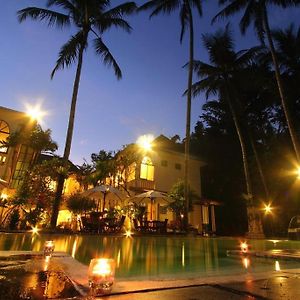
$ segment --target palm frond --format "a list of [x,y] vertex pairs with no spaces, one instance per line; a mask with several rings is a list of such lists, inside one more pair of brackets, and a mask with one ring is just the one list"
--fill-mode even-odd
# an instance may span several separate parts
[[202,1],[200,0],[190,0],[192,6],[196,7],[197,10],[200,17],[201,17],[203,12],[202,9]]
[[93,26],[101,33],[99,34],[101,34],[112,27],[120,28],[124,30],[129,33],[132,31],[132,27],[130,26],[128,22],[121,18],[102,18],[98,20],[95,20]]
[[84,39],[84,33],[81,31],[76,34],[76,35],[72,36],[68,42],[62,46],[60,52],[59,51],[59,56],[55,66],[51,74],[51,80],[55,74],[57,70],[62,69],[66,67],[70,67],[76,60],[78,56],[81,45],[85,45],[86,41],[82,40]]
[[116,61],[105,44],[103,42],[101,38],[98,38],[94,39],[94,46],[97,54],[101,55],[104,63],[105,64],[113,67],[115,74],[118,79],[120,79],[122,78],[122,74],[121,70]]
[[182,43],[183,38],[186,28],[186,26],[189,21],[189,12],[186,5],[183,5],[180,11],[181,30],[180,39],[180,43]]
[[48,0],[46,4],[47,7],[50,7],[55,5],[59,7],[61,7],[71,12],[76,10],[76,7],[70,2],[72,1],[64,0]]
[[124,16],[125,15],[129,15],[136,11],[137,9],[135,2],[126,2],[111,9],[103,13],[103,17],[116,18],[120,18]]
[[[245,6],[245,2],[249,2],[246,0],[231,0],[231,3],[223,9],[215,16],[213,18],[211,22],[212,24],[216,22],[217,20],[226,18],[232,15],[237,13]],[[221,2],[224,3],[225,3],[225,1]]]
[[46,9],[39,8],[35,7],[28,7],[17,12],[18,19],[20,23],[24,21],[28,18],[35,20],[45,21],[48,22],[48,26],[52,26],[55,25],[59,27],[69,26],[70,24],[70,17],[67,15],[57,12]]
[[150,13],[150,18],[157,15],[161,13],[165,14],[169,14],[174,11],[180,8],[181,4],[182,4],[180,0],[153,0],[146,2],[146,3],[138,8],[138,11],[147,10],[152,10],[151,15]]

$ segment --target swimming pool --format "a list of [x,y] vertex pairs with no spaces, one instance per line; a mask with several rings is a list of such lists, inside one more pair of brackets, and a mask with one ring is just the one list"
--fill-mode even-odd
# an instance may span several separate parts
[[[270,259],[255,258],[227,257],[226,251],[237,249],[241,240],[234,238],[213,238],[170,236],[135,236],[130,238],[113,236],[65,235],[25,234],[14,234],[0,233],[0,250],[24,250],[41,251],[46,240],[53,239],[55,243],[55,251],[67,252],[73,257],[84,264],[88,265],[91,258],[100,257],[110,257],[115,259],[117,267],[116,272],[116,277],[130,279],[137,278],[146,279],[169,278],[191,278],[207,276],[215,276],[253,272],[272,271],[275,267],[275,261]],[[300,241],[286,241],[252,240],[248,242],[252,250],[261,251],[275,249],[300,249]],[[293,261],[278,261],[281,269],[294,268],[300,268],[300,263]]]

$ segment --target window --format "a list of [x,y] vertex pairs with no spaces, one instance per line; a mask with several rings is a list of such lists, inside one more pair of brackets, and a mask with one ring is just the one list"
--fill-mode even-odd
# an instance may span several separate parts
[[181,170],[181,164],[177,163],[175,163],[175,169],[177,170]]
[[148,157],[144,157],[141,164],[140,173],[140,178],[152,181],[154,180],[154,167],[150,158]]
[[168,161],[164,160],[161,161],[161,166],[166,167],[168,166]]
[[10,132],[9,133],[9,128],[7,123],[5,121],[1,120],[0,121],[0,153],[7,153],[8,149],[8,147],[1,147],[1,143],[2,141],[6,141],[8,137]]

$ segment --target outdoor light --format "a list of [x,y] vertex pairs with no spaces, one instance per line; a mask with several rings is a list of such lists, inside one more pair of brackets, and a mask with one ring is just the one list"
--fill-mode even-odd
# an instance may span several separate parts
[[249,252],[248,251],[249,246],[248,246],[247,242],[241,242],[240,245],[241,252],[245,253]]
[[106,294],[111,292],[115,277],[115,263],[114,259],[111,259],[101,258],[99,259],[92,259],[89,266],[88,273],[88,277],[89,285],[92,295],[95,296],[103,294]]
[[3,200],[7,200],[8,199],[8,195],[5,193],[1,193],[0,199],[1,197]]
[[125,235],[126,238],[130,238],[132,235],[132,234],[131,230],[126,230],[124,235]]
[[32,119],[30,120],[34,120],[38,122],[41,122],[44,115],[45,116],[47,114],[46,112],[41,110],[41,106],[40,104],[36,104],[35,106],[28,104],[26,104],[26,111],[27,115]]
[[245,269],[249,269],[248,268],[250,264],[250,262],[249,258],[245,257],[242,259],[243,267],[244,265]]
[[275,271],[281,271],[280,265],[278,261],[275,261]]
[[297,179],[300,180],[300,167],[297,167],[296,171]]
[[270,214],[271,213],[273,208],[271,207],[271,203],[267,204],[264,204],[264,208],[265,214]]
[[44,247],[44,256],[47,257],[47,256],[51,257],[55,247],[54,241],[52,240],[48,240],[50,241],[46,241]]
[[146,151],[150,151],[152,148],[152,143],[154,139],[154,136],[152,135],[143,135],[138,138],[137,143],[142,149]]
[[32,231],[31,229],[32,234],[38,234],[38,232],[39,230],[37,226],[32,227]]

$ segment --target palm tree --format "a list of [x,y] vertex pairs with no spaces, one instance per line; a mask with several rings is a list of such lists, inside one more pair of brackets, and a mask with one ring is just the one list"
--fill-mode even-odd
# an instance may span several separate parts
[[246,30],[253,21],[258,38],[263,42],[266,36],[271,54],[274,67],[277,84],[282,105],[293,146],[298,162],[300,162],[300,152],[296,132],[292,120],[284,89],[279,67],[272,35],[269,23],[267,5],[276,5],[285,8],[289,6],[295,6],[300,4],[300,0],[219,0],[219,4],[229,3],[226,7],[219,12],[213,19],[213,23],[216,19],[221,18],[228,17],[244,9],[245,10],[242,18],[240,22],[240,27],[242,34],[245,34]]
[[242,113],[237,91],[235,88],[237,78],[244,69],[248,67],[250,62],[252,61],[259,49],[258,47],[248,50],[234,51],[234,45],[228,24],[224,31],[219,29],[214,35],[209,34],[203,35],[203,43],[208,52],[211,65],[201,61],[194,61],[194,69],[200,80],[193,84],[193,95],[196,96],[205,90],[207,99],[212,94],[219,95],[221,101],[226,101],[230,111],[233,120],[240,144],[242,157],[246,188],[246,193],[245,197],[248,203],[248,227],[249,235],[262,235],[262,230],[261,223],[257,222],[258,216],[254,210],[253,195],[253,191],[249,168],[248,157],[248,151],[246,146],[245,135],[242,124]]
[[[88,46],[89,36],[94,35],[93,46],[96,54],[100,56],[105,64],[112,66],[118,79],[122,77],[121,69],[115,59],[102,39],[103,34],[111,28],[116,27],[124,30],[130,32],[131,28],[128,22],[123,19],[124,15],[129,15],[135,11],[136,7],[135,2],[127,2],[112,8],[109,0],[47,0],[47,9],[35,7],[28,7],[17,12],[20,23],[29,18],[36,20],[48,22],[49,26],[56,26],[60,28],[66,27],[72,24],[78,30],[76,34],[72,35],[68,42],[62,46],[55,66],[51,74],[52,79],[57,70],[66,68],[77,62],[77,66],[73,89],[68,127],[63,158],[66,162],[69,158],[73,132],[75,113],[78,92],[83,61],[83,55]],[[53,229],[56,225],[64,182],[64,176],[59,176],[51,220],[51,226]],[[54,5],[59,11],[49,10]]]
[[184,183],[185,189],[184,196],[186,201],[185,206],[185,220],[187,226],[188,220],[189,194],[189,163],[190,141],[190,134],[191,112],[191,90],[193,79],[193,72],[194,50],[194,34],[193,15],[192,11],[193,7],[195,7],[200,17],[202,16],[202,0],[151,0],[142,5],[138,10],[151,10],[150,18],[157,15],[161,13],[166,14],[170,14],[174,11],[178,9],[180,10],[181,32],[180,38],[180,42],[182,43],[183,37],[187,27],[188,27],[189,31],[189,62],[187,96],[186,126],[185,147],[185,172],[184,177],[185,185]]

